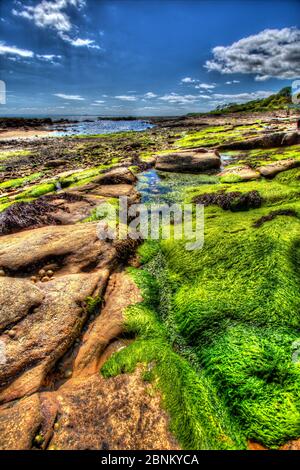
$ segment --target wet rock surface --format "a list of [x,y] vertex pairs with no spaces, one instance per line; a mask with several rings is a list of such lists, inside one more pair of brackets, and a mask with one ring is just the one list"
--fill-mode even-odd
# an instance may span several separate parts
[[218,169],[221,165],[221,161],[218,153],[214,152],[206,152],[200,151],[191,151],[179,152],[161,155],[157,156],[156,164],[155,165],[156,169],[164,171],[183,172],[197,173],[202,172],[213,169]]
[[234,180],[234,177],[237,177],[238,181],[248,181],[255,180],[260,178],[260,173],[254,169],[246,165],[242,165],[244,166],[237,166],[226,168],[218,175],[222,178],[228,178],[230,182],[230,180],[231,176]]
[[288,160],[277,161],[277,162],[262,166],[258,168],[259,173],[263,176],[267,178],[271,178],[275,176],[279,173],[290,169],[295,168],[300,166],[300,161],[295,160],[291,159],[286,159]]

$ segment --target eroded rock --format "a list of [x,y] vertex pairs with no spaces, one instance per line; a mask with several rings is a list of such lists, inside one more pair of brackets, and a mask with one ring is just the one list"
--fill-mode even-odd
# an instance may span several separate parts
[[38,395],[36,394],[18,401],[7,404],[0,407],[0,450],[26,450],[31,449],[33,440],[37,432],[41,422],[40,401]]
[[155,164],[156,169],[164,171],[183,172],[199,173],[207,170],[216,169],[220,168],[221,162],[219,154],[215,152],[190,151],[184,152],[176,152],[157,156],[156,165]]
[[90,327],[83,339],[83,343],[74,364],[74,377],[84,375],[88,375],[92,372],[96,372],[98,367],[99,361],[104,350],[111,340],[119,336],[123,330],[123,314],[126,308],[130,305],[142,301],[142,296],[137,286],[128,274],[121,272],[112,275],[109,281],[105,294],[103,307],[100,315]]
[[267,178],[271,178],[275,176],[279,173],[296,167],[300,166],[300,161],[293,159],[285,159],[287,160],[283,160],[259,167],[258,170],[261,175]]
[[249,150],[259,148],[270,148],[291,145],[298,143],[300,139],[298,132],[294,133],[276,132],[245,140],[233,142],[226,142],[218,146],[218,149],[235,150]]
[[260,173],[257,171],[248,166],[244,165],[240,165],[238,166],[230,167],[223,170],[218,176],[220,176],[222,182],[234,182],[236,176],[236,182],[244,181],[248,181],[255,180],[260,178]]
[[152,390],[150,392],[151,385],[147,385],[140,379],[140,371],[138,370],[133,374],[123,374],[114,378],[104,379],[97,373],[90,377],[71,382],[58,391],[57,398],[59,405],[59,416],[57,430],[49,444],[49,448],[70,450],[91,449],[137,450],[142,449],[178,449],[178,444],[170,434],[168,430],[168,418],[165,412],[161,410],[160,396]]

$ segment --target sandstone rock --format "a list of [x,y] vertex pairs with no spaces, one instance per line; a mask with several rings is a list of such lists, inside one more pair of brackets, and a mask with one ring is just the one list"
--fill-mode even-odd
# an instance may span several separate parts
[[99,240],[97,234],[97,223],[75,224],[70,231],[70,226],[51,226],[39,228],[10,235],[6,235],[1,238],[0,257],[0,264],[6,270],[13,273],[26,269],[28,271],[36,266],[42,265],[43,266],[52,259],[59,264],[61,273],[76,273],[88,269],[89,265],[99,268],[106,266],[115,258],[116,252],[112,244]]
[[220,168],[221,162],[220,158],[218,154],[214,152],[206,152],[208,153],[196,152],[192,150],[186,152],[179,152],[161,155],[158,155],[155,167],[159,170],[165,171],[182,172],[186,172],[197,173],[212,169],[216,169]]
[[36,307],[42,303],[44,296],[43,292],[37,287],[30,280],[18,278],[0,277],[0,330],[2,330],[11,324],[15,323],[23,318]]
[[151,389],[152,385],[147,385],[140,379],[140,371],[138,370],[133,374],[125,374],[105,380],[98,373],[86,378],[68,381],[57,393],[57,399],[59,403],[59,411],[58,428],[55,432],[49,444],[49,448],[71,450],[95,449],[102,450],[113,449],[117,450],[162,449],[178,449],[178,444],[170,434],[168,430],[168,418],[165,412],[161,409],[160,396]]
[[228,182],[232,182],[230,177],[238,177],[238,181],[248,181],[258,179],[260,178],[260,173],[257,171],[247,166],[234,166],[236,167],[232,167],[224,169],[218,176],[220,176],[226,183],[226,179],[228,178]]
[[57,159],[53,160],[50,160],[45,163],[45,166],[50,168],[54,168],[65,165],[69,162],[67,160]]
[[288,146],[292,145],[297,144],[300,139],[300,134],[299,136],[298,132],[292,132],[294,133],[289,133],[285,134],[282,140],[281,145],[284,146]]
[[116,198],[122,196],[127,196],[132,203],[139,201],[139,196],[137,192],[132,185],[126,184],[117,184],[101,185],[97,183],[92,182],[82,186],[76,188],[76,192],[89,197],[94,196],[99,196],[107,198],[112,198],[110,197]]
[[287,134],[284,132],[279,132],[275,133],[272,133],[249,139],[235,142],[226,142],[218,146],[218,149],[231,150],[248,150],[258,148],[269,148],[278,147],[286,145],[293,145],[289,142],[296,144],[300,139],[299,133]]
[[266,177],[267,178],[271,178],[275,176],[279,173],[296,167],[300,166],[300,161],[292,159],[287,159],[285,160],[277,161],[277,162],[259,167],[258,170],[262,176]]
[[113,338],[117,337],[123,332],[123,311],[130,305],[142,301],[142,297],[138,288],[130,276],[124,273],[114,273],[109,280],[104,299],[104,305],[101,311],[101,314],[91,326],[83,338],[83,344],[76,358],[74,366],[74,377],[84,375],[88,375],[97,371],[98,365],[101,355],[105,348]]
[[0,401],[4,402],[9,401],[33,392],[40,388],[47,374],[57,361],[70,347],[78,335],[86,318],[87,310],[80,305],[88,296],[92,296],[96,290],[103,290],[107,281],[108,273],[106,269],[95,273],[86,273],[65,275],[52,281],[39,284],[44,297],[42,304],[29,315],[25,316],[18,324],[18,339],[4,339],[3,334],[0,338],[5,344],[6,363],[0,365]]
[[124,168],[120,167],[112,170],[97,177],[91,181],[94,183],[103,185],[126,184],[132,185],[136,182],[137,178],[136,177],[128,168]]
[[40,411],[40,401],[38,395],[36,394],[18,401],[7,404],[0,407],[0,450],[26,450],[31,449],[33,440],[38,431],[42,419]]
[[[16,326],[16,338],[10,338],[4,334],[0,336],[5,345],[6,362],[0,365],[0,402],[6,402],[36,391],[40,388],[47,374],[57,361],[72,345],[82,328],[87,315],[86,297],[101,295],[106,285],[109,274],[117,265],[123,255],[133,248],[132,241],[123,240],[121,248],[119,242],[112,243],[99,240],[96,231],[97,223],[73,225],[71,231],[69,226],[51,226],[1,237],[0,264],[9,273],[23,276],[29,275],[28,279],[1,277],[2,287],[1,305],[7,304],[2,319],[2,327],[18,322]],[[45,282],[32,283],[29,278],[32,271],[37,272],[40,267],[50,263],[50,259],[55,265],[56,277]]]

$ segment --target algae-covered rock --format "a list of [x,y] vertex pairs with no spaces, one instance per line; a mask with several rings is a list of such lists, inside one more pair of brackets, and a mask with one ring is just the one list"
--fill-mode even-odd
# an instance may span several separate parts
[[285,160],[281,160],[274,163],[273,163],[259,167],[258,170],[261,175],[267,178],[271,178],[275,176],[279,173],[288,170],[292,169],[296,167],[300,166],[300,162],[299,160],[291,159],[287,159]]
[[135,183],[137,179],[135,175],[129,169],[120,167],[112,170],[97,177],[97,178],[93,179],[93,183],[102,184],[100,185],[121,184],[133,184]]
[[219,175],[220,179],[222,183],[231,183],[238,182],[255,180],[260,178],[260,173],[257,171],[248,166],[244,165],[239,165],[233,167],[225,168]]
[[288,145],[292,145],[298,143],[300,139],[298,132],[294,133],[276,132],[245,140],[238,141],[232,142],[226,142],[218,146],[219,149],[234,150],[249,150],[259,148],[270,148],[283,146]]
[[187,152],[178,152],[160,155],[157,156],[156,165],[155,164],[156,169],[164,171],[183,172],[197,173],[202,172],[207,170],[218,169],[221,165],[220,155],[216,152],[189,151]]

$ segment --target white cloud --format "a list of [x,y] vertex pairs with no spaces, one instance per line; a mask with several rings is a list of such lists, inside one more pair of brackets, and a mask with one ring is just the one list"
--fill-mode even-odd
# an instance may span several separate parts
[[86,47],[94,49],[101,49],[100,46],[96,45],[94,40],[86,39],[79,38],[73,39],[68,35],[60,32],[59,35],[63,40],[69,43],[73,46],[78,47]]
[[147,93],[146,92],[144,96],[146,99],[150,99],[155,98],[158,96],[152,92],[148,92]]
[[98,104],[102,104],[106,102],[103,100],[96,100],[95,103]]
[[61,59],[62,57],[61,55],[49,54],[37,54],[36,57],[41,60],[54,63],[57,60]]
[[177,104],[181,105],[188,104],[192,104],[199,100],[199,95],[180,95],[176,93],[171,93],[163,96],[159,98],[160,100],[165,101],[172,104]]
[[33,21],[35,25],[42,28],[50,27],[59,31],[69,31],[73,28],[69,16],[64,11],[69,5],[79,9],[85,6],[85,0],[55,0],[51,1],[43,0],[35,6],[28,6],[20,4],[20,10],[13,9],[13,14]]
[[26,58],[30,58],[34,57],[34,52],[29,50],[19,48],[15,46],[6,46],[4,42],[0,42],[0,55],[11,55],[18,56]]
[[197,81],[197,80],[190,77],[186,77],[182,79],[181,78],[181,83],[185,83],[189,84],[196,83]]
[[235,73],[248,74],[256,74],[255,80],[259,81],[263,81],[273,77],[281,79],[293,79],[300,76],[300,30],[294,27],[293,28],[273,29],[267,29],[257,34],[243,38],[229,46],[218,46],[213,49],[213,59],[206,62],[205,67],[210,71],[217,71],[223,74],[231,74]]
[[137,100],[138,99],[134,96],[122,95],[119,95],[115,96],[115,98],[123,101],[130,101],[132,102]]
[[76,47],[86,47],[94,49],[100,49],[100,46],[96,45],[94,40],[89,39],[75,38],[69,35],[74,28],[69,15],[64,10],[71,6],[79,10],[86,5],[86,0],[43,0],[35,6],[22,5],[19,1],[19,9],[13,9],[12,13],[17,16],[33,21],[36,26],[42,28],[50,28],[56,30],[61,39]]
[[219,100],[223,102],[247,102],[247,101],[259,99],[266,98],[271,95],[274,94],[274,91],[257,91],[253,92],[247,92],[235,94],[221,94],[215,93],[211,95],[212,99]]
[[61,93],[57,93],[53,95],[62,99],[71,100],[81,101],[85,100],[84,98],[79,95],[69,95]]
[[234,80],[230,81],[226,81],[225,83],[226,85],[237,84],[241,82],[238,80]]
[[196,89],[203,89],[208,90],[213,89],[217,86],[214,84],[201,83],[195,86]]

